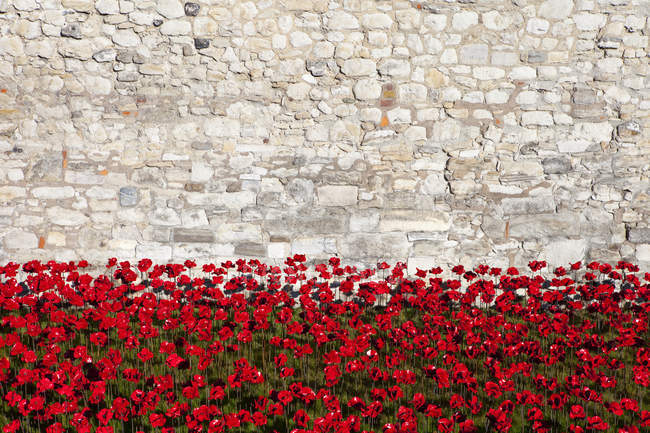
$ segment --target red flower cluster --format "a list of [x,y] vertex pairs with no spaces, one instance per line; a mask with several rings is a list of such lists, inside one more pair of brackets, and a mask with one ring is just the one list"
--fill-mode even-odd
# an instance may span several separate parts
[[0,420],[4,433],[42,431],[49,433],[92,432],[146,431],[219,433],[231,430],[306,433],[344,432],[379,433],[514,431],[591,433],[596,432],[638,433],[650,428],[650,330],[650,273],[640,276],[638,267],[622,261],[613,266],[592,261],[583,270],[580,262],[554,269],[550,278],[542,277],[547,262],[530,261],[531,277],[510,266],[506,271],[481,264],[471,271],[458,264],[444,280],[442,268],[418,269],[414,278],[407,278],[403,262],[364,270],[342,265],[337,257],[309,269],[304,255],[295,255],[281,266],[269,266],[254,259],[197,266],[194,262],[160,265],[144,258],[135,265],[110,259],[105,274],[94,277],[85,272],[88,262],[9,263],[0,268]]

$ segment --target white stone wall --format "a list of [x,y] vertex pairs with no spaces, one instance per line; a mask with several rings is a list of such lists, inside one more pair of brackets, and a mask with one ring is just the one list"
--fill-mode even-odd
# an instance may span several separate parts
[[650,266],[650,77],[649,63],[650,3],[644,0],[341,0],[210,0],[184,3],[178,0],[0,0],[0,262],[42,259],[104,261],[107,257],[213,261],[228,257],[262,257],[271,262],[299,252],[317,260],[337,254],[348,262],[408,261],[410,268],[456,263],[520,265],[540,258],[557,265],[579,260],[627,260]]

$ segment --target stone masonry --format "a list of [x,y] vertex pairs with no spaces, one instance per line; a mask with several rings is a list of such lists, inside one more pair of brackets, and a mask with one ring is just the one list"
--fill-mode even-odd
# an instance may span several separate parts
[[257,257],[273,263],[298,252],[316,260],[336,255],[353,264],[408,261],[410,270],[445,264],[524,266],[528,261],[546,259],[552,266],[580,260],[628,260],[650,267],[650,2],[643,0],[255,0],[211,0],[188,2],[173,0],[0,0],[0,261],[85,260],[100,264],[113,255],[121,260],[148,257],[156,261],[215,261],[237,257]]

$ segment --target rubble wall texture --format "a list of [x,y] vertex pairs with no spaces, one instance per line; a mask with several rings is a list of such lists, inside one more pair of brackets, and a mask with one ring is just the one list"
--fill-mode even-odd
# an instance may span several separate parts
[[212,261],[229,257],[259,257],[272,262],[300,252],[317,259],[337,255],[348,262],[407,261],[411,269],[437,264],[523,265],[535,259],[561,265],[576,260],[627,260],[650,265],[650,72],[649,63],[650,3],[644,0],[476,0],[398,1],[376,0],[210,0],[185,3],[177,0],[0,0],[0,262],[40,259],[105,261],[106,257]]

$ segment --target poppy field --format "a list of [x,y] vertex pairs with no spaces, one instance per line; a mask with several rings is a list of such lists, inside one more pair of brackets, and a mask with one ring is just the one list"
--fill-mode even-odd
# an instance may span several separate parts
[[391,433],[437,432],[636,433],[650,431],[650,331],[650,276],[631,263],[575,263],[549,270],[544,261],[531,261],[526,269],[502,269],[488,266],[418,269],[416,275],[407,277],[405,264],[378,263],[372,270],[342,265],[338,258],[307,266],[306,256],[296,254],[279,267],[244,259],[200,266],[189,260],[181,264],[155,264],[147,258],[134,263],[110,259],[99,275],[90,275],[88,262],[9,263],[0,267],[0,426],[4,433],[269,432],[358,432]]

